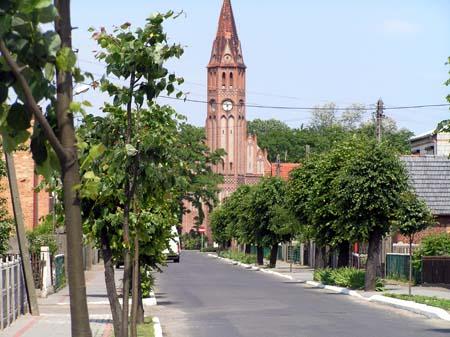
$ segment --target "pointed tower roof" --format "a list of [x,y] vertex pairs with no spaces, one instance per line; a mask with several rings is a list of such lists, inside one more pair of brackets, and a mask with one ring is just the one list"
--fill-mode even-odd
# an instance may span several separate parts
[[238,36],[235,22],[232,8],[231,4],[231,0],[224,0],[219,20],[218,30],[217,33],[217,37],[224,37],[228,39],[234,38],[238,40]]
[[245,67],[242,54],[241,45],[239,40],[234,17],[231,0],[224,0],[219,19],[218,28],[211,55],[211,59],[208,67],[231,66]]

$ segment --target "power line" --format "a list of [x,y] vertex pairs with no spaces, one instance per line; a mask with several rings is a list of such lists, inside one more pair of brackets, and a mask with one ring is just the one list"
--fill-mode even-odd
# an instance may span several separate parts
[[[263,105],[255,104],[243,104],[243,106],[251,108],[267,109],[288,110],[309,110],[307,111],[316,110],[322,110],[326,111],[330,110],[341,111],[346,111],[350,108],[333,107],[335,108],[315,106],[317,107],[282,106]],[[394,110],[415,109],[433,107],[450,107],[450,104],[425,104],[423,105],[399,106],[385,107],[384,110]],[[166,96],[158,96],[161,98],[181,101],[195,103],[210,104],[210,102],[204,100],[200,100],[185,98],[181,98]],[[370,107],[369,108],[361,107],[356,110],[367,111],[372,111],[375,109]]]

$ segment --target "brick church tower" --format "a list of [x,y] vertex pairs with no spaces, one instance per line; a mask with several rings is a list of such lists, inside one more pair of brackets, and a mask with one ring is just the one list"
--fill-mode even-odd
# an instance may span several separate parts
[[[219,20],[217,34],[213,44],[210,60],[207,69],[207,91],[208,103],[205,129],[208,147],[212,150],[224,149],[226,153],[221,163],[213,167],[214,172],[224,175],[224,182],[220,187],[219,201],[222,200],[236,190],[239,185],[257,183],[265,173],[271,173],[271,166],[267,158],[267,152],[258,147],[256,136],[247,134],[246,107],[246,66],[243,59],[241,44],[239,40],[230,0],[224,0]],[[198,214],[197,210],[190,204],[186,202],[185,207],[191,210],[183,216],[182,226],[185,233],[190,231],[195,225],[195,220]],[[204,207],[205,219],[203,224],[207,229],[207,234],[210,238],[208,210]]]
[[219,20],[217,34],[213,44],[210,61],[207,68],[207,95],[209,104],[207,110],[206,127],[207,143],[212,151],[222,148],[227,152],[221,163],[213,169],[224,176],[224,182],[220,199],[227,196],[236,189],[238,185],[257,182],[270,164],[267,160],[267,153],[258,147],[256,137],[247,134],[246,110],[245,106],[246,98],[246,66],[243,59],[241,44],[239,40],[230,0],[224,0]]

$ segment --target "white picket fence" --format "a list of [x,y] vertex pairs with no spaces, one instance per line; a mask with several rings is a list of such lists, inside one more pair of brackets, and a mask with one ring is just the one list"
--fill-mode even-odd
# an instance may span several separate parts
[[28,312],[27,298],[20,257],[13,255],[0,260],[0,331],[6,328],[20,316]]

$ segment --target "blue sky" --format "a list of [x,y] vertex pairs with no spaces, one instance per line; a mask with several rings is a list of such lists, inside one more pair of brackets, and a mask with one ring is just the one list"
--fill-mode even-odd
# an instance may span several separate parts
[[[374,104],[381,97],[387,106],[434,104],[446,103],[445,98],[450,89],[442,84],[448,77],[449,66],[444,65],[450,53],[450,0],[374,0],[370,1],[350,0],[319,0],[315,1],[297,0],[232,0],[235,17],[247,67],[247,103],[307,107],[334,101],[341,108],[353,103]],[[185,54],[181,60],[171,63],[169,68],[187,80],[182,90],[189,93],[192,99],[206,100],[206,67],[215,33],[222,0],[132,0],[126,1],[78,0],[72,2],[72,25],[78,27],[74,32],[74,47],[80,49],[79,60],[81,68],[99,74],[103,74],[103,66],[95,61],[92,51],[97,49],[86,29],[91,26],[108,28],[128,21],[135,25],[143,25],[147,16],[156,11],[183,10],[185,14],[167,23],[166,27],[171,42],[181,43],[185,48]],[[387,115],[394,118],[400,127],[409,128],[417,134],[434,128],[439,121],[450,117],[448,107],[392,111],[387,111]],[[275,118],[286,121],[291,127],[309,123],[310,116],[308,111],[285,111],[248,108],[246,118]],[[206,113],[206,105],[160,100],[172,105],[193,124],[203,125]],[[82,95],[98,109],[107,98],[91,91]]]

